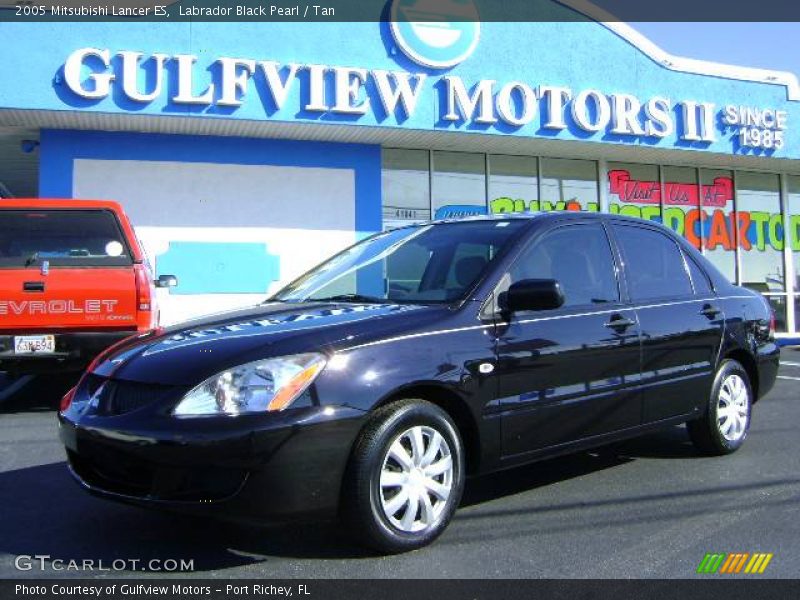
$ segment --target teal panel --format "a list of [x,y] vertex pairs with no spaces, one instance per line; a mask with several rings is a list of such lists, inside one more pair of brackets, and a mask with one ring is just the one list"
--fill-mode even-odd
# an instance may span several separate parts
[[168,251],[158,256],[156,264],[158,275],[167,274],[175,275],[178,279],[178,286],[170,290],[170,294],[257,293],[265,293],[271,283],[279,279],[279,256],[270,254],[266,244],[256,243],[170,242]]

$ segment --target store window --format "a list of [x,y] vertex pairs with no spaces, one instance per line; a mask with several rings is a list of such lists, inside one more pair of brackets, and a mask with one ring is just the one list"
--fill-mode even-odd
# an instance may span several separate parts
[[563,159],[541,158],[541,197],[538,201],[531,203],[530,210],[550,211],[555,210],[569,210],[599,212],[598,176],[597,163],[593,161]]
[[434,218],[452,218],[486,213],[487,209],[486,197],[485,154],[436,151],[433,154],[433,165],[432,186]]
[[737,172],[736,177],[739,244],[741,255],[741,279],[742,285],[763,293],[785,293],[785,276],[783,255],[784,237],[781,209],[779,179],[777,175],[745,172]]
[[431,219],[429,184],[429,151],[422,150],[384,149],[382,153],[382,167],[383,219],[385,228]]
[[667,166],[662,168],[663,183],[662,192],[662,222],[684,238],[697,249],[702,249],[702,234],[700,204],[700,192],[697,169],[689,167],[677,167]]
[[701,208],[703,251],[704,255],[733,283],[736,279],[736,246],[737,238],[734,218],[733,201],[733,176],[732,171],[700,169],[701,196],[700,200]]
[[790,176],[787,181],[788,187],[788,191],[787,206],[789,218],[789,228],[787,240],[790,245],[793,268],[794,292],[794,321],[796,329],[800,329],[800,177],[794,176]]
[[788,331],[787,308],[787,297],[784,295],[767,295],[766,297],[770,304],[775,317],[775,329],[777,333],[785,333]]
[[536,157],[494,155],[489,155],[489,210],[493,213],[499,213],[520,212],[538,208],[538,163]]
[[609,209],[611,213],[635,217],[653,221],[661,222],[661,187],[658,166],[610,162],[607,166],[607,186],[609,202]]

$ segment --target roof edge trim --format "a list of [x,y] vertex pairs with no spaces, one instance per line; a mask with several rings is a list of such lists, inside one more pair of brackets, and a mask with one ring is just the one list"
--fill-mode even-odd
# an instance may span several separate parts
[[800,101],[800,82],[795,74],[791,72],[739,66],[672,55],[667,52],[629,25],[620,21],[612,14],[587,0],[556,0],[561,4],[579,12],[598,22],[638,49],[659,65],[670,70],[692,74],[712,76],[742,81],[785,86],[788,100]]

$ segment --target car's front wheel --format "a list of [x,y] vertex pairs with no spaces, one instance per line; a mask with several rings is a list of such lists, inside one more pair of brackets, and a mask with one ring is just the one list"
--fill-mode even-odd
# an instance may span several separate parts
[[707,454],[722,455],[734,452],[743,444],[749,429],[753,397],[752,387],[747,373],[743,366],[735,360],[727,359],[722,362],[717,372],[709,401],[703,417],[686,424],[691,440],[698,449]]
[[354,449],[345,482],[342,501],[346,522],[363,543],[381,552],[392,553],[413,550],[429,544],[439,536],[448,524],[459,503],[464,484],[463,445],[456,427],[446,412],[430,402],[419,400],[402,400],[379,408],[365,427]]

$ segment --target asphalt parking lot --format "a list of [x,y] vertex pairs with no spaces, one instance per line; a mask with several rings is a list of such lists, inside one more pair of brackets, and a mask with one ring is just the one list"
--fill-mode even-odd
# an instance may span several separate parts
[[[462,507],[450,527],[434,546],[402,556],[376,557],[364,552],[333,525],[298,525],[264,528],[246,527],[165,514],[110,503],[88,496],[70,480],[56,433],[57,385],[39,385],[0,408],[0,577],[85,576],[90,574],[74,570],[53,571],[51,561],[102,561],[107,569],[115,560],[185,559],[194,562],[194,577],[314,578],[399,577],[492,578],[502,577],[639,578],[691,578],[706,552],[774,552],[774,557],[763,577],[797,577],[800,551],[800,350],[783,350],[781,376],[774,390],[756,406],[749,439],[741,451],[724,459],[697,456],[681,427],[588,453],[561,458],[470,481]],[[20,571],[13,566],[18,555],[48,555],[47,570]],[[151,575],[129,568],[120,572],[102,571],[91,574],[103,577]]]

